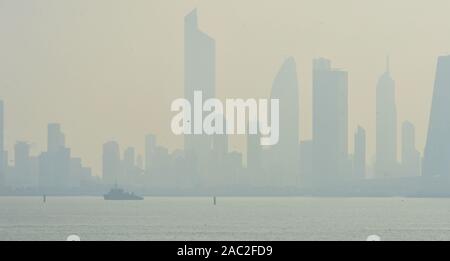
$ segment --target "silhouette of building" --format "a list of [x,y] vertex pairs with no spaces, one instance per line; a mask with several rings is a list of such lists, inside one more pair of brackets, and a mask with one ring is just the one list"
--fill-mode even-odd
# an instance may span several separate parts
[[38,170],[37,159],[30,156],[30,145],[25,142],[19,141],[15,143],[14,152],[14,167],[9,179],[9,183],[16,187],[27,188],[33,187],[37,187],[38,183]]
[[61,148],[65,146],[65,136],[61,131],[60,124],[54,123],[52,123],[48,125],[48,130],[47,147],[47,151],[50,152],[56,152]]
[[450,109],[450,56],[441,56],[438,60],[431,109],[427,139],[424,152],[423,167],[423,175],[427,177],[446,178],[450,177],[450,119],[449,115]]
[[407,121],[402,124],[402,169],[404,176],[420,176],[420,168],[421,170],[420,163],[421,159],[419,150],[417,151],[415,143],[415,128],[413,124]]
[[70,164],[69,185],[71,189],[81,189],[85,187],[88,187],[92,181],[92,176],[91,169],[82,165],[82,159],[80,158],[71,158],[70,160]]
[[155,149],[154,167],[151,178],[151,182],[152,186],[157,188],[168,189],[173,188],[175,183],[176,183],[175,179],[174,174],[171,170],[171,156],[167,148],[158,145]]
[[137,158],[136,159],[136,166],[140,169],[141,173],[144,169],[144,165],[143,158],[141,154],[138,154]]
[[[215,41],[209,36],[198,29],[197,10],[194,10],[186,16],[184,22],[184,94],[186,99],[192,104],[194,104],[194,91],[201,91],[203,96],[203,100],[215,97]],[[192,124],[192,133],[196,133],[196,135],[184,135],[184,145],[186,156],[188,155],[193,159],[189,161],[193,166],[187,168],[197,173],[187,173],[190,175],[198,175],[200,183],[204,183],[209,180],[207,176],[209,167],[208,161],[212,146],[212,136],[206,135],[201,135],[197,133],[199,131],[194,129],[194,124]],[[199,122],[203,119],[198,119],[193,109],[192,111],[191,118],[193,122]]]
[[313,160],[314,184],[320,186],[333,186],[338,183],[351,177],[351,165],[348,154],[348,79],[347,72],[331,68],[331,61],[321,58],[313,60]]
[[358,126],[357,130],[354,137],[354,145],[353,166],[354,176],[355,178],[364,179],[366,176],[366,133],[364,129],[362,127]]
[[39,159],[39,184],[42,191],[58,191],[69,187],[70,165],[71,154],[70,149],[65,147],[65,137],[61,130],[60,125],[56,123],[48,124],[47,151],[40,154]]
[[279,139],[278,143],[270,147],[273,153],[273,157],[271,161],[273,164],[272,169],[277,171],[271,173],[271,184],[283,187],[298,185],[299,181],[299,96],[296,64],[294,59],[291,57],[285,60],[274,80],[271,93],[271,99],[279,99]]
[[123,182],[126,184],[130,184],[134,185],[139,183],[141,171],[140,170],[136,164],[136,161],[135,148],[131,147],[129,147],[124,151],[123,160]]
[[376,177],[380,178],[395,177],[398,171],[397,156],[397,114],[395,92],[395,83],[391,75],[389,67],[389,61],[387,61],[387,69],[379,79],[376,91],[376,160],[375,165]]
[[120,178],[122,169],[119,144],[114,141],[109,141],[103,145],[103,149],[102,164],[103,165],[102,172],[103,182],[105,185],[112,186],[118,183]]

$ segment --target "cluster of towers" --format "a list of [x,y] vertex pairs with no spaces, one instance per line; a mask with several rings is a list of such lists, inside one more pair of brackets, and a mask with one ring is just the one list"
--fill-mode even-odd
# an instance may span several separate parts
[[[447,115],[450,111],[450,57],[439,57],[427,140],[423,160],[415,144],[415,127],[408,120],[401,125],[401,142],[399,142],[395,86],[388,63],[386,70],[381,76],[376,87],[376,153],[374,166],[367,164],[366,141],[366,130],[360,126],[355,131],[353,153],[349,152],[348,105],[348,72],[333,68],[330,60],[320,58],[313,61],[312,68],[313,82],[312,139],[300,141],[299,92],[296,63],[293,58],[286,59],[273,81],[270,98],[279,99],[279,142],[272,146],[260,146],[259,135],[247,135],[246,161],[240,152],[229,151],[227,134],[201,135],[184,135],[184,149],[171,152],[166,148],[158,145],[154,135],[145,136],[145,156],[136,155],[135,148],[129,147],[122,154],[118,142],[110,141],[103,145],[102,170],[102,181],[92,177],[90,169],[82,166],[81,159],[72,157],[59,124],[48,124],[48,145],[46,151],[35,157],[30,156],[28,143],[18,141],[15,147],[14,166],[8,166],[8,157],[4,148],[3,101],[0,105],[0,184],[21,187],[37,187],[42,191],[61,191],[99,184],[110,186],[117,184],[145,190],[149,188],[158,191],[176,191],[193,189],[208,192],[252,191],[264,193],[272,191],[305,188],[316,188],[329,189],[340,185],[368,179],[391,180],[396,178],[423,177],[440,181],[450,176],[450,119]],[[216,72],[215,41],[199,29],[196,9],[185,17],[184,32],[184,97],[193,104],[194,91],[201,91],[205,99],[215,98]],[[400,143],[401,153],[397,150]]]
[[83,166],[81,158],[71,156],[71,149],[66,146],[65,141],[65,137],[59,124],[55,123],[48,124],[47,150],[35,156],[31,155],[31,144],[24,141],[17,141],[14,147],[14,164],[9,164],[9,157],[3,146],[4,132],[4,106],[3,101],[0,101],[0,126],[1,146],[2,150],[1,157],[0,188],[4,189],[8,188],[17,193],[27,194],[39,191],[46,194],[57,193],[68,194],[72,193],[77,194],[84,191],[88,191],[90,187],[94,184],[96,179],[92,177],[90,168]]

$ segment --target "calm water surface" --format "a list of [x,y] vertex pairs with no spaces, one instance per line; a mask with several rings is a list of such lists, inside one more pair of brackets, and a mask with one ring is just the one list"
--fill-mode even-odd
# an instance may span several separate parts
[[40,197],[0,197],[0,240],[65,240],[69,234],[77,234],[84,240],[364,240],[370,235],[375,234],[380,236],[382,240],[450,240],[450,199],[359,198],[218,198],[216,207],[210,198],[147,198],[142,201],[105,201],[101,198],[87,197],[48,197],[45,205]]

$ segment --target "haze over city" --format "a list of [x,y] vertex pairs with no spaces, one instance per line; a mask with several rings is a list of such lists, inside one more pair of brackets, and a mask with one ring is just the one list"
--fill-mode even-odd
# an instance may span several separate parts
[[[334,65],[349,72],[349,129],[354,130],[358,124],[364,126],[367,132],[369,161],[374,161],[375,99],[375,88],[378,76],[385,70],[385,56],[390,55],[392,73],[395,78],[399,121],[409,120],[416,125],[418,150],[424,148],[437,55],[447,54],[450,45],[449,26],[446,15],[449,5],[448,1],[313,1],[185,1],[175,5],[170,1],[67,1],[2,1],[0,3],[0,31],[3,36],[0,51],[0,90],[8,108],[6,119],[6,148],[11,151],[16,140],[32,141],[34,154],[45,148],[45,127],[48,122],[60,122],[68,136],[67,140],[76,155],[82,156],[88,166],[92,166],[94,175],[101,174],[101,145],[106,141],[114,138],[122,144],[133,145],[143,154],[143,136],[147,133],[157,134],[159,143],[173,149],[182,147],[182,138],[173,136],[170,131],[170,101],[183,95],[183,17],[194,8],[198,8],[200,28],[216,40],[217,96],[221,98],[234,97],[267,97],[275,74],[284,59],[292,55],[296,59],[300,93],[300,140],[311,138],[311,84],[312,58],[326,57],[332,60]],[[231,137],[231,147],[245,151],[245,140],[241,137]]]
[[270,240],[449,240],[450,164],[450,24],[448,20],[449,1],[365,0],[194,0],[179,1],[157,0],[0,0],[0,199],[0,240],[176,240],[186,248],[190,240],[253,240],[271,244]]

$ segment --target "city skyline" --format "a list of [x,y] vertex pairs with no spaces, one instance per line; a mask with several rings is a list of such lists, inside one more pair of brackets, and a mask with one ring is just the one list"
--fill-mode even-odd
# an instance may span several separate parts
[[156,251],[168,256],[207,258],[230,256],[277,257],[284,249],[299,253],[299,248],[282,242],[315,241],[392,241],[449,240],[450,166],[450,43],[449,0],[418,1],[404,0],[225,0],[188,0],[178,1],[156,0],[0,0],[0,241],[155,241]]
[[[374,87],[376,94],[373,98],[376,102],[376,154],[375,161],[367,160],[367,144],[375,138],[367,135],[365,125],[358,126],[354,141],[348,137],[355,134],[349,126],[350,102],[349,80],[353,74],[343,68],[335,69],[330,58],[313,58],[312,75],[312,136],[310,140],[300,138],[301,126],[310,124],[300,118],[302,99],[300,92],[303,87],[297,80],[303,76],[298,73],[296,60],[289,56],[282,63],[278,72],[273,75],[272,89],[264,96],[280,100],[280,142],[272,147],[264,148],[257,144],[247,135],[247,149],[257,154],[251,155],[230,146],[229,140],[233,135],[184,135],[184,147],[171,151],[166,144],[156,142],[159,134],[151,133],[138,146],[145,145],[144,150],[136,149],[137,144],[122,144],[115,139],[103,140],[101,175],[82,164],[82,157],[74,156],[59,123],[49,123],[47,130],[47,149],[35,155],[30,153],[29,143],[22,141],[15,143],[14,154],[4,154],[4,130],[9,128],[3,123],[7,110],[5,104],[1,104],[1,168],[3,184],[9,182],[30,186],[26,178],[32,165],[39,175],[35,181],[40,190],[74,188],[87,180],[98,182],[90,178],[102,176],[101,184],[111,186],[116,183],[157,187],[162,189],[173,186],[230,189],[243,186],[271,186],[279,188],[301,187],[305,184],[325,188],[351,181],[363,173],[365,178],[384,178],[417,177],[421,174],[420,153],[416,144],[416,127],[408,118],[399,127],[396,91],[397,86],[388,59],[385,70]],[[197,8],[185,15],[184,27],[184,97],[192,103],[195,91],[201,91],[205,99],[216,98],[216,40],[199,28]],[[444,93],[447,82],[444,76],[447,68],[441,65],[447,58],[441,55],[438,62],[430,126],[428,134],[424,173],[432,173],[445,171],[446,152],[437,167],[432,162],[437,162],[436,152],[442,151],[439,140],[445,140],[447,131],[443,125],[443,104],[447,101],[435,93]],[[14,155],[15,165],[5,162],[9,155]],[[259,175],[264,176],[264,181],[258,181]],[[435,166],[438,170],[431,170],[430,166]],[[247,158],[251,162],[248,168]],[[309,170],[303,170],[308,165]],[[303,143],[307,149],[302,148]]]
[[[2,1],[0,32],[5,35],[0,54],[2,58],[0,84],[2,93],[10,114],[5,119],[8,127],[5,138],[5,147],[11,152],[17,140],[34,141],[30,149],[34,155],[45,149],[46,139],[45,127],[48,122],[60,122],[64,128],[74,155],[82,155],[97,176],[101,171],[101,146],[106,141],[114,138],[122,143],[135,146],[138,152],[143,153],[142,136],[152,132],[171,151],[181,147],[184,140],[170,134],[168,126],[170,111],[168,106],[174,98],[183,96],[183,21],[185,15],[198,5],[199,27],[216,41],[216,96],[220,98],[233,97],[267,97],[275,74],[284,60],[291,56],[296,60],[300,91],[300,127],[300,139],[304,141],[312,138],[312,90],[311,59],[322,56],[333,61],[334,66],[349,72],[349,131],[360,125],[365,127],[367,134],[368,162],[374,162],[375,100],[364,98],[374,96],[377,78],[384,71],[386,54],[391,55],[391,72],[396,81],[398,123],[409,120],[416,126],[417,148],[422,153],[425,144],[431,100],[436,56],[447,54],[450,41],[445,32],[449,30],[445,12],[448,3],[441,1],[426,3],[403,1],[385,1],[363,4],[345,0],[340,3],[304,0],[292,2],[231,1],[213,4],[206,1],[185,1],[175,6],[165,1],[137,2],[124,8],[119,1],[108,3],[102,0],[94,2],[78,1],[69,5],[44,0],[38,5],[19,1]],[[230,147],[242,151],[245,147],[245,139],[241,137],[230,137]],[[349,148],[353,147],[352,132],[349,136]],[[101,119],[102,124],[93,130],[88,126],[94,126]],[[408,11],[398,19],[398,15],[405,7]],[[384,19],[376,19],[381,13]],[[254,9],[255,3],[262,8]]]

